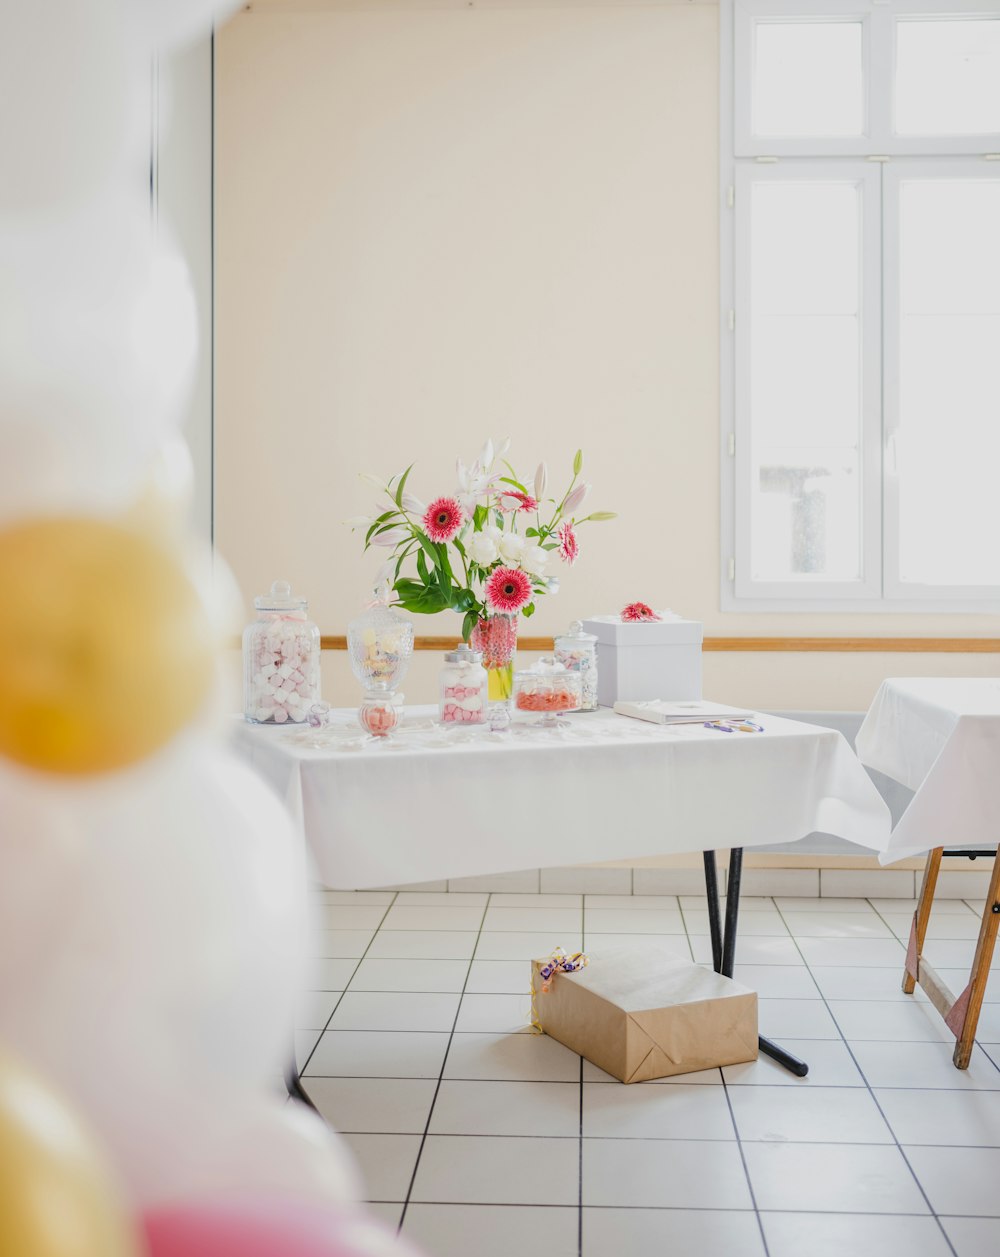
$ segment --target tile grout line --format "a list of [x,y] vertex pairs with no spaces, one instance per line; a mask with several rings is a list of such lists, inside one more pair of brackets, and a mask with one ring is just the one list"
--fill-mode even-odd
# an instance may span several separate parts
[[[878,1099],[871,1084],[856,1057],[852,1047],[830,1005],[824,992],[812,974],[812,970],[798,944],[798,939],[791,935],[816,985],[828,1014],[836,1027],[855,1067],[858,1071],[870,1096],[887,1128],[931,1215],[937,1224],[952,1257],[958,1257],[956,1250],[901,1144]],[[868,898],[866,901],[884,923],[884,919]],[[784,922],[783,913],[779,906],[778,910]]]
[[[391,901],[384,906],[384,911],[361,957],[358,957],[356,963],[327,1020],[316,1039],[311,1050],[300,1068],[296,1064],[299,1080],[303,1080],[305,1073],[334,1016],[362,962],[365,958],[386,917],[396,901],[397,893],[393,892]],[[313,960],[327,958],[312,957]],[[341,905],[327,905],[335,907]]]
[[492,893],[488,893],[483,909],[475,943],[470,956],[447,1045],[442,1060],[439,1074],[411,1174],[397,1228],[397,1234],[402,1231],[423,1152],[427,1139],[436,1103],[443,1079],[462,1006],[476,953],[483,931],[483,927],[492,899]]
[[765,1257],[769,1257],[769,1247],[749,1170],[739,1129],[723,1068],[719,1069],[721,1081],[735,1136],[736,1142],[744,1172],[754,1214],[757,1221]]

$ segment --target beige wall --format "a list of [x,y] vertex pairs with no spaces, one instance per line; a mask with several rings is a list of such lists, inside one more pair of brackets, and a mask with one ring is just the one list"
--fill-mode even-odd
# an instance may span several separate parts
[[[324,633],[343,633],[379,563],[339,522],[373,505],[356,472],[390,475],[417,459],[410,486],[424,498],[452,489],[455,455],[473,456],[486,434],[513,436],[512,458],[526,476],[544,458],[555,476],[568,470],[574,448],[584,447],[594,509],[618,509],[620,519],[584,530],[581,559],[531,622],[531,632],[553,632],[573,619],[639,598],[703,620],[709,634],[988,634],[997,628],[987,617],[739,615],[719,611],[718,12],[712,5],[492,3],[484,8],[418,3],[351,8],[286,4],[289,12],[255,11],[239,14],[219,35],[217,71],[217,335],[216,538],[249,598],[280,574],[307,593]],[[714,654],[705,656],[706,692],[758,707],[863,709],[883,675],[996,672],[996,656]],[[357,694],[342,657],[325,660],[328,698],[346,704]],[[418,657],[406,688],[413,699],[430,698],[437,657]],[[457,633],[456,615],[418,622],[418,632]]]

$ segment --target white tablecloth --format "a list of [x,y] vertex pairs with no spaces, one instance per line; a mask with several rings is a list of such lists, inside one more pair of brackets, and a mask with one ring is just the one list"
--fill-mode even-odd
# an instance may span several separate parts
[[936,847],[996,846],[1000,838],[1000,680],[993,678],[891,679],[883,682],[857,735],[856,748],[862,762],[916,791],[879,860],[886,863]]
[[840,835],[868,848],[883,849],[890,834],[889,810],[840,733],[775,717],[760,717],[765,733],[724,733],[699,726],[665,728],[606,711],[571,716],[569,730],[492,733],[485,729],[441,730],[433,724],[434,708],[408,708],[405,728],[381,744],[363,743],[352,711],[336,711],[332,729],[314,732],[237,724],[236,748],[274,785],[300,820],[324,883],[341,888],[359,888],[636,857],[795,841],[814,831]]

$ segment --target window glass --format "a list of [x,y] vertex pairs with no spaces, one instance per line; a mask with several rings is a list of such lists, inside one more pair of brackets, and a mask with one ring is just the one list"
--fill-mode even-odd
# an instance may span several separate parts
[[900,188],[900,403],[899,432],[895,450],[900,500],[900,580],[946,585],[1000,584],[996,481],[1000,458],[1000,404],[995,381],[1000,329],[1000,178],[993,180],[911,180]]
[[865,126],[861,22],[766,22],[755,23],[752,117],[753,134],[763,137],[826,136],[862,135]]
[[901,135],[974,135],[1000,132],[1000,18],[946,20],[899,20],[896,30],[895,131]]
[[751,271],[750,392],[753,477],[751,547],[753,578],[768,581],[797,579],[856,580],[860,577],[860,478],[859,471],[860,405],[860,193],[853,183],[770,182],[753,184],[751,214]]

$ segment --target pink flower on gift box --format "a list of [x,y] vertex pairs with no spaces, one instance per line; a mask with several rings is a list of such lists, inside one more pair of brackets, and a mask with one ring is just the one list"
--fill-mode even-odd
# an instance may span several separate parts
[[661,621],[662,617],[655,612],[649,605],[642,602],[633,602],[624,607],[621,613],[621,621],[626,622],[648,622]]
[[461,503],[456,498],[441,497],[431,502],[422,518],[423,527],[431,541],[438,543],[446,543],[452,541],[462,528],[465,517]]
[[579,544],[573,525],[567,522],[561,525],[557,532],[557,538],[559,545],[558,553],[560,558],[571,566],[575,563],[579,553]]
[[536,498],[524,492],[516,490],[508,490],[501,494],[499,499],[501,510],[508,512],[536,512],[539,508],[539,503]]
[[532,583],[530,577],[519,569],[511,567],[499,567],[492,572],[485,583],[486,600],[493,612],[517,614],[530,602],[532,594]]

